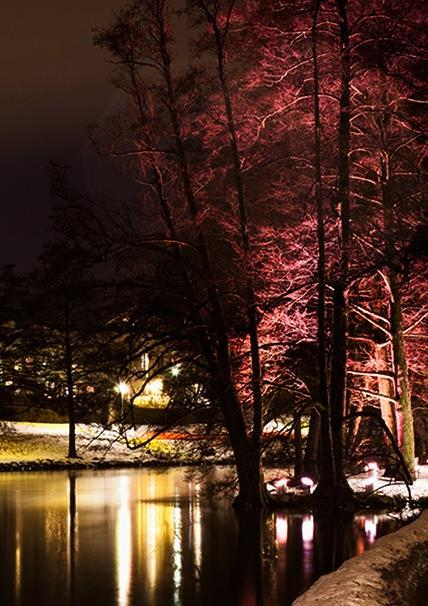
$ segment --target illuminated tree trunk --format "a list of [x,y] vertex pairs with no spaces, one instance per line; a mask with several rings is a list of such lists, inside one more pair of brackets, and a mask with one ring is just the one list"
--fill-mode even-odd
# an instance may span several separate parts
[[390,170],[388,153],[384,153],[382,165],[382,199],[384,224],[385,254],[388,271],[390,294],[390,327],[392,338],[392,344],[395,380],[395,397],[398,404],[398,410],[402,418],[402,436],[398,431],[398,439],[403,457],[411,477],[415,479],[415,444],[409,375],[405,349],[403,330],[403,320],[401,306],[401,295],[398,275],[399,261],[393,238],[394,229],[393,206],[393,199],[389,177]]
[[[260,368],[257,334],[255,299],[250,283],[247,281],[247,290],[253,376],[252,382],[254,398],[254,424],[252,441],[248,435],[242,410],[233,381],[229,347],[229,338],[223,311],[212,266],[208,244],[203,231],[199,226],[198,207],[194,193],[184,145],[181,133],[179,116],[177,110],[171,70],[171,61],[168,53],[166,29],[162,9],[159,14],[159,40],[168,99],[168,107],[177,147],[177,154],[189,213],[198,231],[198,245],[204,270],[208,280],[208,293],[218,339],[217,356],[219,374],[212,378],[221,387],[217,390],[218,402],[221,408],[234,452],[239,482],[239,493],[235,501],[235,506],[250,509],[259,509],[267,502],[260,462],[260,440],[262,424],[261,403]],[[242,229],[244,252],[248,253],[249,245],[245,203],[239,164],[239,154],[236,141],[230,98],[221,61],[222,57],[219,49],[219,74],[225,99],[231,142]]]
[[402,436],[398,436],[402,453],[410,474],[413,479],[415,479],[415,446],[413,420],[411,401],[411,393],[407,361],[406,357],[402,323],[402,317],[400,293],[396,272],[392,268],[390,271],[390,279],[392,299],[391,302],[391,328],[393,345],[395,369],[397,397],[399,410],[402,416]]
[[396,408],[395,404],[392,400],[394,399],[394,380],[392,376],[382,376],[382,374],[387,372],[389,364],[387,348],[374,344],[377,372],[379,373],[378,378],[379,399],[381,411],[381,415],[385,423],[397,442],[398,444],[397,421]]
[[333,479],[335,469],[331,425],[331,410],[328,389],[327,349],[326,338],[326,263],[325,240],[325,217],[322,187],[321,162],[321,123],[319,101],[319,82],[317,44],[317,27],[320,4],[319,0],[316,4],[316,10],[313,23],[312,38],[314,89],[314,135],[315,157],[315,195],[317,214],[318,263],[317,268],[318,291],[317,312],[318,369],[319,381],[319,393],[321,408],[321,419],[322,455],[321,478]]
[[333,446],[336,469],[336,479],[340,482],[344,479],[342,453],[343,446],[342,431],[342,419],[345,407],[348,324],[348,310],[347,291],[350,256],[351,233],[350,228],[349,168],[350,130],[350,60],[349,35],[347,17],[347,0],[337,0],[340,19],[341,65],[342,72],[339,126],[338,175],[338,196],[341,213],[341,256],[338,280],[334,283],[333,306],[333,328],[331,374],[330,395],[332,422]]
[[341,207],[341,262],[338,278],[334,284],[333,307],[333,322],[332,355],[330,377],[330,393],[328,393],[328,382],[325,310],[325,244],[323,199],[322,194],[321,165],[318,59],[317,52],[317,22],[320,3],[317,3],[312,34],[314,74],[315,172],[315,189],[317,205],[318,263],[318,306],[317,311],[318,325],[319,370],[321,413],[322,462],[316,496],[327,508],[336,507],[352,498],[352,492],[346,481],[343,468],[343,452],[342,419],[344,415],[346,380],[346,367],[348,324],[346,292],[349,264],[350,231],[349,208],[349,171],[350,103],[349,87],[350,77],[349,38],[347,22],[346,0],[338,0],[337,4],[340,16],[341,58],[342,77],[340,107],[338,166],[339,182],[338,194]]
[[[250,340],[251,370],[251,383],[254,410],[252,435],[254,455],[260,466],[261,446],[261,437],[263,426],[263,410],[261,386],[261,369],[259,348],[256,293],[249,258],[251,248],[248,221],[248,212],[241,169],[241,161],[237,137],[230,90],[225,69],[225,55],[224,46],[228,32],[228,24],[221,30],[215,9],[211,12],[208,7],[207,3],[201,0],[199,4],[211,26],[215,41],[218,73],[219,81],[224,103],[233,167],[233,172],[238,204],[238,213],[240,221],[242,246],[246,273],[246,309],[248,320],[248,329]],[[234,3],[230,3],[231,10]]]
[[[166,113],[174,142],[174,153],[178,178],[181,183],[187,214],[196,235],[196,247],[199,255],[201,275],[205,278],[206,293],[197,292],[192,279],[192,267],[184,256],[178,243],[173,248],[190,307],[190,312],[196,335],[210,375],[212,401],[223,413],[224,421],[235,457],[239,482],[239,493],[235,503],[243,507],[258,509],[263,505],[265,496],[260,475],[260,459],[248,431],[234,380],[229,345],[230,337],[225,316],[223,302],[219,291],[210,249],[200,214],[187,155],[182,121],[169,51],[169,28],[166,14],[167,6],[165,0],[154,0],[146,3],[135,3],[130,10],[125,9],[113,27],[97,36],[97,42],[108,49],[127,70],[128,82],[144,136],[146,131],[147,118],[144,114],[146,107],[153,107],[153,102],[160,102]],[[174,240],[177,236],[173,216],[162,183],[162,172],[157,165],[164,152],[160,151],[160,155],[152,155],[149,161],[155,173],[151,175],[151,181],[158,195],[161,213],[169,236]],[[160,85],[155,89],[160,98],[153,99],[152,82],[145,82],[143,74],[137,70],[148,65],[158,71]],[[145,83],[150,91],[148,99],[142,99],[139,91]],[[132,32],[144,24],[144,33],[136,39],[132,36]],[[149,150],[153,147],[149,139]]]

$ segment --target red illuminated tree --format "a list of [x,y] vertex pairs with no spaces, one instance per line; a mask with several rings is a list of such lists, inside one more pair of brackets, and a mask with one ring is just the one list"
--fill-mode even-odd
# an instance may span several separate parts
[[[395,401],[406,415],[403,454],[412,473],[411,414],[401,301],[403,292],[406,246],[396,243],[402,214],[411,217],[400,198],[416,190],[401,173],[420,165],[419,116],[411,109],[417,83],[407,81],[416,64],[411,64],[403,28],[405,7],[345,0],[283,2],[279,7],[247,1],[193,0],[190,4],[200,38],[194,66],[183,74],[173,60],[173,33],[166,0],[137,1],[120,11],[112,27],[98,34],[96,41],[110,52],[120,74],[117,80],[129,103],[96,137],[100,153],[117,158],[134,178],[143,212],[133,208],[114,255],[124,247],[134,250],[135,266],[127,269],[145,272],[148,268],[138,265],[138,252],[150,248],[153,265],[165,263],[171,274],[166,291],[159,267],[153,273],[186,324],[187,337],[180,332],[182,350],[193,350],[207,374],[211,399],[221,410],[236,459],[240,490],[237,502],[257,508],[265,502],[260,462],[265,403],[279,385],[297,394],[294,417],[312,409],[314,424],[321,418],[322,450],[318,496],[327,504],[353,500],[344,470],[344,420],[353,407],[364,406],[372,391],[394,436]],[[318,382],[296,371],[293,357],[317,343]],[[397,92],[403,77],[407,83],[406,99],[398,99]],[[373,380],[381,390],[394,386],[392,393],[373,392]],[[381,336],[391,338],[391,356],[387,352]],[[413,238],[413,227],[402,236],[406,242]],[[383,365],[394,362],[393,377]],[[367,207],[377,209],[367,222]],[[419,328],[424,320],[416,314],[414,321]],[[389,293],[390,305],[384,305],[385,291]],[[423,219],[412,217],[414,229]],[[144,230],[141,219],[151,216]],[[358,421],[348,430],[356,433]]]
[[[187,293],[186,297],[190,308],[189,316],[210,374],[212,399],[222,410],[236,460],[240,489],[237,502],[246,507],[261,507],[264,501],[264,491],[260,468],[261,392],[255,297],[249,273],[244,288],[250,339],[251,375],[250,382],[255,411],[252,434],[248,430],[234,375],[233,349],[237,339],[233,337],[230,327],[230,295],[224,292],[225,286],[218,278],[225,271],[213,255],[214,246],[218,246],[206,232],[212,217],[205,218],[195,182],[189,137],[195,136],[182,110],[190,111],[192,99],[184,87],[174,76],[170,56],[166,8],[165,1],[144,3],[137,2],[122,12],[113,28],[99,35],[97,41],[107,47],[125,68],[126,85],[134,102],[139,131],[139,140],[133,132],[131,146],[139,148],[134,152],[115,151],[118,155],[127,156],[134,155],[140,159],[140,177],[149,182],[158,199],[160,213],[174,252]],[[219,72],[231,140],[232,163],[238,200],[241,242],[244,260],[250,252],[245,215],[245,207],[239,163],[239,152],[233,139],[233,121],[225,78],[219,56]],[[161,137],[156,136],[149,121],[150,104],[166,128]],[[178,195],[174,202],[164,186],[166,179],[172,179],[178,190]],[[181,242],[190,237],[196,255],[193,260],[188,258]],[[156,69],[159,79],[154,83],[145,77],[144,69],[148,66]],[[184,229],[177,228],[177,206],[181,208],[184,219]],[[168,149],[163,152],[164,140],[169,138]],[[191,267],[194,261],[197,265],[197,274]],[[200,272],[204,275],[204,282],[196,275]],[[214,214],[213,230],[218,228]],[[212,206],[207,209],[212,213],[216,209]]]

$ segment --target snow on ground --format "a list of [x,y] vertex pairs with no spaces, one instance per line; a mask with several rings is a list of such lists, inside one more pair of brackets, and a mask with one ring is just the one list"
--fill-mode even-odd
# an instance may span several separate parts
[[[129,449],[118,425],[105,429],[97,424],[76,424],[76,442],[80,464],[95,465],[102,463],[118,465],[122,463],[128,465],[163,461],[168,463],[192,461],[192,443],[188,440],[175,438],[180,437],[177,431],[149,444],[147,448]],[[67,459],[68,441],[68,424],[35,423],[23,422],[0,422],[0,469],[28,467],[33,463],[37,466],[51,463],[63,465],[76,464],[75,460]],[[408,490],[404,483],[381,477],[381,470],[370,489],[391,496],[408,496]],[[428,465],[419,467],[418,478],[411,488],[412,498],[416,499],[428,497]],[[373,474],[372,470],[349,478],[349,482],[355,491],[364,492],[368,480]],[[136,430],[128,429],[127,434],[128,441],[143,440],[149,437],[151,429],[146,426],[139,426]],[[291,470],[271,469],[266,472],[266,480],[291,474]],[[212,462],[218,462],[218,449],[212,457]],[[226,458],[231,454],[225,451]],[[185,437],[184,430],[181,438]]]
[[[5,469],[9,466],[16,468],[22,465],[28,468],[32,462],[37,466],[47,463],[52,463],[64,465],[75,464],[76,460],[67,459],[68,445],[68,424],[59,424],[16,422],[0,422],[0,467]],[[113,426],[107,430],[96,424],[76,424],[76,446],[80,464],[94,465],[102,462],[109,464],[116,464],[123,463],[128,465],[167,458],[175,452],[175,440],[154,440],[148,448],[129,449],[120,426]],[[132,444],[135,440],[149,438],[148,427],[139,427],[136,431],[129,429],[126,433],[128,441]]]
[[413,604],[423,605],[427,602],[419,600],[417,595],[419,583],[428,570],[428,511],[425,511],[415,522],[379,539],[372,548],[361,555],[348,560],[335,572],[321,577],[310,589],[293,602],[293,606],[330,606],[334,604],[340,606],[403,606]]
[[[372,485],[368,484],[368,491],[379,492],[392,496],[399,495],[407,495],[406,483],[382,476],[382,470],[379,470],[378,477],[374,480]],[[417,479],[411,487],[413,497],[420,496],[428,496],[428,465],[423,466],[419,466]],[[370,473],[363,473],[349,478],[349,482],[352,488],[358,492],[364,492],[370,477]]]

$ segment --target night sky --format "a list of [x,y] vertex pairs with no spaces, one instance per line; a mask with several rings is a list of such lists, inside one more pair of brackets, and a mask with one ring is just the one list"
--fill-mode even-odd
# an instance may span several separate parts
[[2,217],[0,225],[0,265],[15,264],[18,271],[31,269],[45,239],[52,200],[49,194],[48,161],[53,160],[71,164],[73,178],[78,187],[87,187],[94,154],[87,139],[86,128],[91,121],[101,121],[114,106],[118,95],[110,83],[111,67],[105,61],[105,52],[92,46],[92,28],[109,25],[114,10],[123,4],[123,0],[44,0],[20,3],[10,1],[2,5],[0,28],[0,48],[1,100],[0,104],[1,162],[0,182]]

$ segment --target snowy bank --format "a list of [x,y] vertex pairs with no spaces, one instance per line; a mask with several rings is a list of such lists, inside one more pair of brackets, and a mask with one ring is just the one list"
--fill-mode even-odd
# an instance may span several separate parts
[[359,556],[346,561],[337,571],[322,577],[305,593],[294,601],[292,606],[330,606],[334,604],[342,606],[395,606],[407,604],[413,597],[422,578],[428,571],[428,511],[424,511],[416,521],[392,534],[380,538],[372,549]]
[[[0,422],[0,471],[52,470],[68,468],[76,469],[114,467],[133,467],[153,465],[190,465],[201,462],[198,452],[203,445],[202,440],[193,441],[188,439],[192,434],[192,426],[180,429],[157,436],[155,427],[139,426],[135,429],[116,426],[105,428],[97,424],[76,424],[76,444],[78,459],[67,458],[68,444],[68,424],[60,424],[20,422]],[[205,462],[227,462],[231,454],[225,449],[218,448],[205,456]],[[151,441],[144,447],[137,447],[148,440]]]

